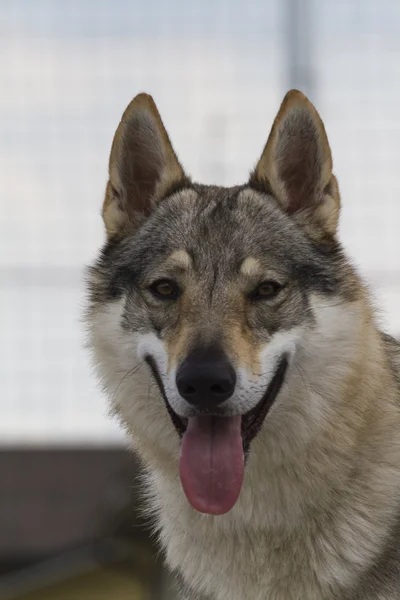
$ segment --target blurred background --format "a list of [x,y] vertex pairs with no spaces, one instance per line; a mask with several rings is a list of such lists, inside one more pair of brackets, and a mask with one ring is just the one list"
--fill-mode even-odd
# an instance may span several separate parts
[[94,381],[83,343],[80,313],[84,300],[81,269],[94,258],[104,238],[100,214],[112,137],[126,104],[141,90],[153,94],[182,163],[197,181],[230,185],[245,181],[262,149],[284,93],[293,86],[302,89],[316,105],[326,124],[342,194],[341,240],[374,291],[383,326],[394,335],[400,335],[400,108],[400,3],[396,0],[209,0],[189,3],[182,0],[0,0],[0,488],[0,598],[24,600],[131,600],[176,598],[173,586],[164,573],[147,530],[138,513],[137,463],[125,450],[127,443],[116,422],[107,417],[106,403]]

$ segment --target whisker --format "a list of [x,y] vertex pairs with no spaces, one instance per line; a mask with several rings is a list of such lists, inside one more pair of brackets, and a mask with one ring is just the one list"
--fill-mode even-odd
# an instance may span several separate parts
[[326,303],[318,305],[318,309],[322,308],[323,309],[339,307],[344,305],[344,302],[342,301],[338,301],[337,303],[333,303],[327,304]]
[[119,389],[122,384],[128,377],[133,375],[137,373],[139,369],[143,366],[144,362],[140,362],[129,370],[125,374],[120,381],[115,390],[112,396],[111,402],[112,401],[113,402],[114,401]]

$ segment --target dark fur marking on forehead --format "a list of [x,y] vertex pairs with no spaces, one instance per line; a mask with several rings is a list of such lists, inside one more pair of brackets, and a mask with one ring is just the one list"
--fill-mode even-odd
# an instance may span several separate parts
[[238,198],[241,192],[248,187],[246,185],[234,186],[229,188],[220,186],[196,184],[192,184],[192,188],[197,192],[199,200],[199,206],[201,206],[200,214],[207,213],[207,217],[211,219],[214,217],[223,217],[225,213],[229,213],[238,208]]

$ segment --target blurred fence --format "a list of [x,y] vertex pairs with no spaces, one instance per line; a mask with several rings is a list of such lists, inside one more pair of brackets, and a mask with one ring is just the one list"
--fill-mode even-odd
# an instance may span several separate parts
[[[131,0],[40,0],[0,1],[0,304],[1,333],[0,388],[0,440],[1,444],[120,443],[123,435],[106,415],[105,403],[91,377],[78,315],[83,301],[82,267],[94,257],[103,237],[100,209],[112,136],[126,103],[141,90],[154,95],[182,162],[195,179],[229,185],[244,181],[262,148],[282,96],[297,75],[308,89],[326,124],[343,198],[341,238],[364,275],[370,280],[388,330],[400,335],[400,273],[399,269],[400,183],[398,164],[400,159],[400,4],[395,0],[306,1],[309,18],[297,31],[292,6],[303,7],[301,2],[217,0],[188,3],[182,0],[146,2]],[[293,47],[293,30],[300,34]],[[296,57],[302,58],[296,72]]]

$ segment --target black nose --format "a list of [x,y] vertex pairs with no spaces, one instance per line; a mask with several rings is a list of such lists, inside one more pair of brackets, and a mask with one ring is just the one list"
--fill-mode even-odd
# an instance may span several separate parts
[[179,393],[187,402],[198,408],[206,409],[210,409],[220,404],[232,396],[236,383],[236,373],[226,356],[221,351],[215,350],[202,350],[192,352],[183,362],[179,368],[176,377],[176,382]]

